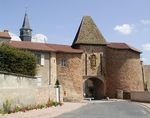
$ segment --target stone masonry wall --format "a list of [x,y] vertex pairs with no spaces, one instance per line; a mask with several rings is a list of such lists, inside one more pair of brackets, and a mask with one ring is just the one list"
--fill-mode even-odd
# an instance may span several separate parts
[[0,43],[5,42],[11,41],[9,40],[11,39],[2,38],[0,38]]
[[54,52],[45,53],[47,52],[43,53],[45,52],[37,52],[43,54],[44,56],[44,65],[37,64],[37,75],[35,76],[40,77],[42,78],[41,83],[43,85],[55,85],[57,79],[57,75],[56,62],[56,53]]
[[134,91],[143,91],[143,87],[142,70],[140,60],[140,54],[137,53],[130,50],[119,50],[107,48],[106,62],[107,72],[107,95],[110,97],[116,97],[116,94],[117,90],[122,90],[127,92]]
[[146,85],[147,83],[147,87],[150,92],[150,65],[145,65],[143,66],[144,74],[144,79]]
[[[100,81],[102,82],[101,94],[102,93],[103,93],[103,97],[105,96],[106,90],[106,80],[105,76],[106,72],[106,46],[104,45],[80,45],[78,48],[82,49],[84,53],[83,52],[82,59],[82,67],[83,77],[84,81],[85,81],[90,78],[96,78]],[[91,59],[90,61],[91,54],[92,55],[94,54],[96,57],[96,67],[92,68],[91,67],[91,61],[90,63]]]
[[51,52],[50,66],[49,70],[50,72],[50,83],[51,85],[55,85],[56,84],[57,76],[57,68],[56,57],[56,53],[55,52]]
[[[23,106],[29,105],[42,104],[47,102],[49,98],[52,100],[56,101],[56,90],[55,86],[52,85],[42,86],[39,83],[38,79],[34,78],[18,76],[16,75],[12,75],[8,73],[6,74],[0,73],[0,109],[2,106],[3,102],[5,102],[7,100],[11,101],[12,105],[25,105]],[[62,90],[60,87],[60,100],[63,101]]]
[[[83,94],[83,90],[82,85],[83,87],[82,83],[83,85],[82,76],[82,67],[81,54],[77,54],[61,53],[57,53],[57,76],[59,81],[62,86],[64,93],[64,100],[69,101],[77,101],[82,100]],[[62,66],[61,64],[61,60],[63,59],[66,60],[66,66]]]
[[38,53],[44,54],[44,65],[41,65],[37,64],[37,75],[35,76],[38,76],[42,78],[41,83],[42,81],[42,85],[48,85],[50,82],[50,54],[48,53],[44,53],[40,52]]
[[[82,67],[83,71],[82,69],[83,73],[83,76],[94,76],[99,78],[102,79],[102,75],[101,71],[103,71],[104,73],[105,69],[105,55],[106,57],[105,52],[105,46],[95,45],[80,45],[80,50],[81,48],[84,52],[82,56],[82,60],[83,68]],[[96,57],[96,66],[95,68],[91,68],[90,59],[90,57],[93,53]],[[102,68],[101,67],[101,62],[102,64]],[[102,55],[102,59],[101,57],[100,55]],[[100,69],[104,69],[102,70]]]

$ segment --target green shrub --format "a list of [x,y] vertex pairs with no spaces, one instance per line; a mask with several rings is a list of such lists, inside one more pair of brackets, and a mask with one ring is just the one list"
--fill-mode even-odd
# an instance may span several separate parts
[[41,109],[45,107],[45,105],[43,104],[38,104],[37,107],[37,109]]
[[17,112],[21,111],[21,106],[17,105],[14,109],[16,113]]
[[58,107],[59,103],[55,101],[54,102],[53,100],[52,105],[56,107],[57,105]]
[[52,105],[52,101],[49,99],[51,98],[49,98],[46,104],[46,107],[51,107]]
[[30,105],[24,106],[16,105],[16,106],[11,108],[11,102],[8,100],[6,100],[3,104],[3,109],[0,109],[0,114],[13,113],[21,111],[21,112],[25,112],[29,110],[38,109],[40,109],[50,107],[55,106],[55,107],[59,105],[61,106],[64,104],[60,102],[61,103],[48,99],[47,103],[45,104]]
[[36,57],[33,55],[34,54],[28,51],[22,50],[6,45],[1,45],[0,48],[0,71],[4,71],[14,73],[26,75],[33,76],[36,74]]
[[30,110],[35,109],[35,105],[28,105],[27,108],[27,110]]
[[0,110],[0,114],[3,114],[3,110],[1,108]]
[[11,102],[7,99],[3,104],[3,112],[6,113],[10,113],[11,111]]

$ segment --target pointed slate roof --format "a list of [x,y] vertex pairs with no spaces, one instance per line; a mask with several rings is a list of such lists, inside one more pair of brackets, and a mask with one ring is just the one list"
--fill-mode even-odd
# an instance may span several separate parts
[[84,16],[82,20],[76,35],[74,40],[72,46],[74,46],[78,44],[98,44],[105,45],[106,43],[106,41],[99,30],[94,22],[90,16]]
[[25,13],[24,19],[22,27],[22,29],[31,29],[30,26],[27,13]]

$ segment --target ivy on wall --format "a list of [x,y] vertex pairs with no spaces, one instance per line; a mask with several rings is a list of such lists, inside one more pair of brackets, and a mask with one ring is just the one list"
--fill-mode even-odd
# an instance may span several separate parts
[[1,45],[0,48],[0,71],[4,71],[13,73],[26,75],[33,76],[36,74],[36,58],[31,52],[24,50],[17,49],[17,48],[6,45]]

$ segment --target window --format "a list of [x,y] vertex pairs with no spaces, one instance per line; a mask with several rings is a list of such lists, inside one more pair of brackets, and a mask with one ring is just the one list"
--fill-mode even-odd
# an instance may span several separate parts
[[63,67],[64,67],[68,64],[66,64],[66,59],[61,59],[60,61],[60,65]]
[[41,65],[44,65],[44,54],[41,54]]
[[37,60],[37,64],[42,65],[44,65],[44,54],[39,53],[35,53],[35,55],[37,59],[36,62]]

